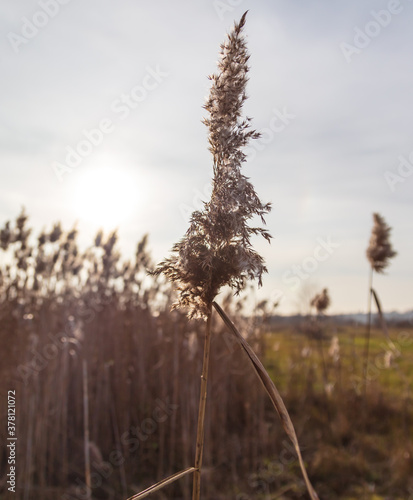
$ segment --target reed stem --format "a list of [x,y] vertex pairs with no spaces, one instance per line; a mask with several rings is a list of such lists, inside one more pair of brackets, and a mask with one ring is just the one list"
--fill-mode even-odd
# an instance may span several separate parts
[[201,382],[199,406],[198,421],[196,445],[195,464],[195,470],[194,475],[192,500],[200,500],[201,469],[202,465],[204,438],[204,432],[205,414],[207,395],[207,389],[208,373],[210,352],[211,330],[211,326],[212,306],[210,306],[207,318],[205,338],[202,375],[201,376]]
[[87,489],[87,500],[91,499],[91,470],[90,466],[89,437],[89,409],[88,386],[87,361],[83,359],[83,399],[84,421],[84,447],[85,469],[85,481]]
[[363,377],[363,399],[365,400],[367,389],[368,361],[369,363],[369,349],[371,333],[371,299],[372,291],[373,271],[373,267],[371,267],[369,276],[368,299],[368,313],[366,333],[365,346],[364,358]]

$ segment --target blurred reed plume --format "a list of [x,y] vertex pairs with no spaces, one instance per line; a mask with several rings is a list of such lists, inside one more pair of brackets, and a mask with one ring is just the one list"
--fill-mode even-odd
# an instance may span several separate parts
[[[331,391],[332,387],[329,381],[328,371],[323,342],[326,336],[326,328],[323,324],[325,319],[325,312],[330,304],[330,297],[327,288],[324,288],[320,293],[316,294],[310,302],[310,306],[315,308],[317,316],[312,318],[307,327],[307,333],[317,341],[322,368],[324,389],[327,397]],[[329,422],[331,420],[328,407],[326,404],[326,411],[329,416]]]
[[322,291],[322,292],[318,294],[311,300],[310,305],[316,309],[318,315],[319,314],[323,314],[325,310],[329,307],[330,303],[330,298],[328,292],[328,291],[325,287]]
[[329,347],[328,353],[332,358],[335,363],[339,361],[340,359],[340,346],[339,339],[337,335],[334,335],[331,340],[330,349]]
[[368,299],[368,314],[366,334],[363,372],[364,384],[364,394],[365,396],[367,385],[367,373],[369,358],[369,352],[371,325],[371,300],[373,295],[379,312],[384,332],[387,336],[387,328],[385,324],[384,317],[381,312],[381,308],[378,296],[373,287],[373,275],[374,271],[382,274],[389,264],[391,259],[398,254],[393,249],[390,239],[391,227],[387,225],[383,217],[378,213],[373,213],[373,226],[368,248],[366,251],[367,258],[370,264]]
[[367,247],[366,254],[368,259],[373,270],[379,273],[383,273],[385,269],[389,264],[390,259],[398,254],[394,251],[391,244],[390,239],[391,228],[386,223],[383,217],[377,213],[373,213],[373,220],[374,222],[368,248]]

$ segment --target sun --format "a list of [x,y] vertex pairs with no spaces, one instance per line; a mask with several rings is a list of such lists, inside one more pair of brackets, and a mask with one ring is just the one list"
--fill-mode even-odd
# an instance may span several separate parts
[[137,208],[139,200],[138,187],[133,176],[124,171],[110,167],[95,167],[87,170],[81,173],[79,171],[75,187],[73,200],[74,204],[74,210],[78,218],[104,229],[114,229],[133,216]]

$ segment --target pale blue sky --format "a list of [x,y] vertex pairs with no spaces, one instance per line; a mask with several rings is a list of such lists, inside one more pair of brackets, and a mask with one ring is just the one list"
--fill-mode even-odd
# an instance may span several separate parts
[[[68,229],[77,219],[82,244],[89,243],[99,227],[119,227],[120,246],[126,256],[130,256],[137,241],[148,231],[155,260],[162,259],[186,230],[189,213],[208,197],[211,169],[202,105],[210,87],[206,76],[214,71],[220,44],[234,20],[249,8],[246,29],[252,59],[246,112],[264,136],[249,148],[249,158],[245,168],[262,200],[274,202],[266,223],[274,238],[271,246],[258,240],[256,246],[266,259],[269,271],[258,297],[284,295],[279,312],[294,312],[300,304],[300,286],[314,291],[328,286],[332,299],[331,312],[362,311],[366,308],[368,265],[365,255],[372,224],[372,212],[379,211],[393,228],[392,241],[398,253],[385,275],[374,283],[386,310],[413,309],[413,199],[413,166],[398,172],[401,157],[413,159],[413,31],[413,4],[410,0],[372,1],[234,0],[160,1],[58,0],[30,1],[3,0],[0,6],[0,52],[2,67],[0,102],[0,224],[16,216],[24,204],[37,230],[61,219]],[[86,139],[85,132],[101,126],[106,131],[88,136],[97,143],[72,171],[58,179],[52,165],[65,164],[67,152]],[[114,193],[105,195],[109,183]]]

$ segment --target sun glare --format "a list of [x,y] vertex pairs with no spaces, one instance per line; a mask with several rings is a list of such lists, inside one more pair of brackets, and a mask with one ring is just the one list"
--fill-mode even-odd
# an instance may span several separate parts
[[76,215],[80,219],[96,225],[105,229],[113,229],[117,227],[133,215],[138,205],[139,198],[138,187],[132,176],[123,171],[113,168],[103,167],[88,170],[79,175],[75,189],[74,203]]

